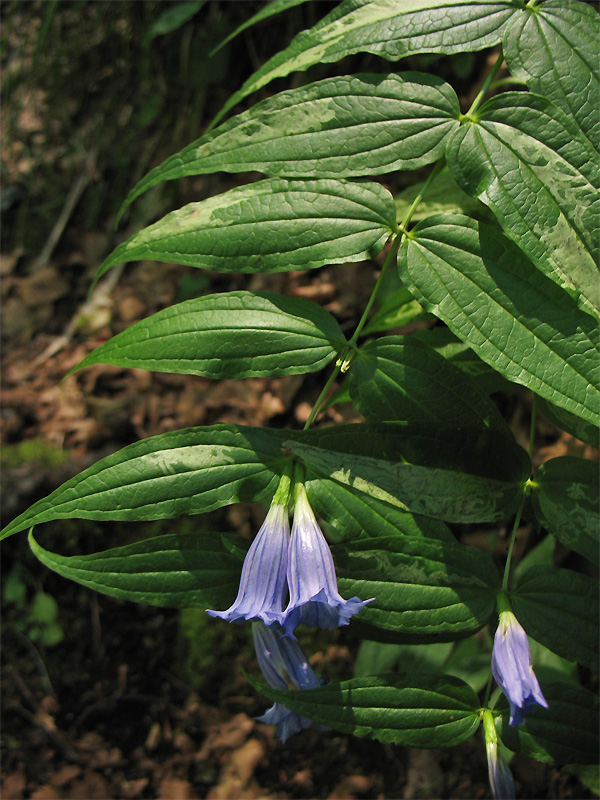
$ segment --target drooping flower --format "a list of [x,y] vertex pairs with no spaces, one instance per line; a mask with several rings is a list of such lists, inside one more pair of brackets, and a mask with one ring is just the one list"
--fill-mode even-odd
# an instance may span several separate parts
[[337,581],[333,559],[327,542],[318,525],[307,496],[304,486],[300,483],[297,493],[287,567],[287,579],[290,596],[288,605],[285,610],[283,624],[287,634],[293,638],[293,632],[300,623],[304,622],[310,627],[317,627],[330,630],[348,623],[352,615],[356,614],[371,600],[363,601],[356,597],[346,600],[338,593]]
[[508,602],[502,595],[502,600],[499,604],[500,610],[498,627],[495,635],[492,656],[492,671],[496,681],[509,701],[510,707],[509,725],[517,725],[523,721],[523,713],[536,704],[549,708],[542,693],[531,664],[529,643],[525,632],[508,606]]
[[[259,665],[267,681],[272,688],[286,690],[292,687],[296,689],[307,689],[321,687],[325,682],[315,674],[297,642],[286,635],[284,629],[276,624],[269,627],[258,621],[253,621],[252,630],[255,649]],[[266,713],[257,719],[262,722],[275,725],[278,736],[284,742],[295,733],[307,728],[313,723],[310,719],[290,710],[277,701]]]
[[515,800],[515,790],[514,783],[510,769],[507,763],[499,749],[497,736],[491,711],[486,709],[483,715],[489,783],[493,796],[496,800]]
[[260,619],[267,625],[282,621],[283,605],[287,594],[286,571],[290,536],[287,503],[278,502],[274,500],[260,529],[247,552],[243,565],[237,598],[230,608],[222,612],[207,609],[208,614],[214,617],[219,617],[229,622],[240,622],[253,619]]

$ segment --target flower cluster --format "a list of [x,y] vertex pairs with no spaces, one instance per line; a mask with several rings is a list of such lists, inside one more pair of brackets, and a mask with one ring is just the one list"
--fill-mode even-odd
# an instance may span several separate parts
[[[294,631],[301,624],[330,630],[345,624],[371,600],[363,601],[356,597],[346,600],[339,594],[333,559],[329,547],[312,510],[303,484],[297,485],[293,524],[290,535],[288,516],[289,477],[284,476],[263,524],[249,549],[243,564],[238,595],[229,609],[222,611],[208,610],[207,614],[232,622],[252,621],[253,638],[259,665],[270,687],[303,689],[319,687],[323,683],[314,673],[297,643]],[[290,711],[276,702],[259,720],[276,725],[277,732],[282,740],[310,725],[310,720]]]

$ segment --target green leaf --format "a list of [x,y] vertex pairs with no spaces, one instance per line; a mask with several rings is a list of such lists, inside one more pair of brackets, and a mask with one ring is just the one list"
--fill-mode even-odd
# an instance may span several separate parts
[[271,2],[266,3],[251,17],[240,25],[215,48],[210,53],[211,57],[233,39],[245,30],[264,20],[307,1],[308,0],[271,0]]
[[213,126],[239,101],[277,78],[283,77],[295,71],[304,71],[313,65],[336,62],[349,55],[360,52],[367,52],[394,62],[408,55],[426,52],[446,54],[477,50],[492,46],[500,41],[505,25],[516,10],[515,5],[507,0],[498,2],[469,0],[407,0],[400,5],[396,0],[345,0],[310,30],[300,32],[286,49],[278,53],[249,78],[244,84],[228,101],[213,121]]
[[534,706],[524,715],[524,722],[516,726],[509,726],[509,710],[507,702],[503,695],[497,706],[503,713],[494,720],[502,742],[512,750],[542,762],[572,763],[576,764],[597,763],[599,746],[598,737],[599,722],[598,715],[598,698],[586,689],[566,683],[553,682],[543,684],[541,688],[549,707]]
[[455,538],[450,529],[440,520],[420,515],[414,515],[384,501],[379,500],[357,491],[348,486],[324,478],[312,470],[308,470],[306,476],[306,487],[310,502],[315,513],[334,528],[337,534],[348,540],[359,538],[397,535],[401,536],[424,537],[453,542]]
[[481,360],[470,347],[455,336],[450,329],[444,326],[438,326],[433,328],[413,332],[411,337],[425,343],[452,364],[468,375],[485,394],[489,395],[499,391],[514,392],[517,387],[513,385],[488,364]]
[[185,2],[173,3],[164,11],[159,16],[149,29],[145,37],[145,42],[147,46],[153,38],[173,32],[178,29],[191,19],[205,4],[206,0],[188,0]]
[[369,342],[360,348],[353,359],[349,372],[350,378],[349,391],[355,406],[368,421],[409,421],[460,427],[494,428],[508,436],[513,436],[496,407],[468,376],[424,343],[410,336],[402,337],[389,336]]
[[473,735],[479,726],[478,701],[476,694],[464,682],[450,676],[424,675],[386,675],[366,677],[329,684],[320,688],[300,691],[284,691],[271,688],[250,680],[256,689],[271,699],[319,724],[340,732],[405,746],[426,748],[454,746]]
[[234,172],[256,170],[273,176],[337,178],[385,173],[400,169],[414,169],[435,161],[442,156],[448,136],[458,126],[459,104],[454,90],[440,78],[417,72],[407,72],[400,75],[364,74],[332,78],[280,93],[259,103],[184,148],[148,173],[129,194],[122,209],[154,184],[180,177],[221,171]]
[[577,661],[592,668],[598,668],[598,634],[599,612],[598,581],[581,574],[552,566],[542,565],[529,568],[516,582],[511,594],[511,602],[515,615],[528,634],[557,654],[571,661]]
[[[167,534],[88,555],[67,557],[46,550],[38,544],[30,531],[29,542],[32,552],[45,566],[66,578],[94,590],[113,597],[162,607],[196,608],[227,607],[235,598],[238,587],[241,563],[239,558],[232,554],[222,535],[217,533],[187,534]],[[238,537],[240,545],[245,541]]]
[[546,419],[559,428],[569,433],[576,438],[593,446],[598,447],[600,443],[600,429],[595,425],[588,422],[561,408],[550,403],[543,398],[538,397],[538,410]]
[[375,598],[353,622],[354,629],[365,638],[386,641],[414,641],[449,640],[471,635],[488,623],[495,611],[495,597],[500,585],[499,574],[491,559],[480,550],[455,543],[415,538],[386,537],[352,542],[352,546],[335,545],[332,552],[339,567],[338,586],[343,596],[358,596],[364,599]]
[[482,432],[471,429],[446,429],[429,426],[409,426],[382,423],[378,425],[349,425],[313,432],[309,431],[302,437],[288,435],[286,445],[305,464],[323,479],[328,479],[407,511],[449,521],[491,521],[505,518],[515,510],[522,493],[522,483],[528,473],[528,459],[524,451],[513,442],[493,431]]
[[101,460],[65,483],[45,498],[35,503],[5,528],[0,539],[24,529],[52,520],[70,518],[105,520],[151,520],[205,512],[236,502],[258,502],[274,495],[283,466],[284,459],[277,439],[258,428],[230,425],[217,425],[210,427],[192,428],[151,437],[132,444]]
[[497,217],[505,233],[519,245],[537,267],[577,300],[583,310],[600,318],[600,278],[593,254],[598,251],[598,231],[600,227],[600,200],[596,187],[600,178],[597,155],[566,116],[550,102],[540,97],[520,92],[504,94],[492,99],[477,112],[478,122],[461,126],[451,137],[446,152],[449,167],[460,186],[467,192],[489,206]]
[[600,542],[599,538],[600,522],[599,506],[600,502],[600,472],[598,463],[584,459],[567,456],[552,459],[542,464],[536,474],[532,487],[531,499],[537,519],[555,538],[567,547],[583,555],[595,564],[600,563]]
[[600,32],[597,10],[591,5],[573,0],[550,0],[537,7],[527,7],[513,17],[506,27],[503,39],[503,47],[507,63],[512,74],[525,80],[531,90],[550,99],[574,119],[596,149],[600,146],[600,121],[597,113],[600,103],[600,84],[598,72],[598,43]]
[[510,380],[526,386],[555,404],[595,424],[600,424],[600,385],[599,332],[594,320],[578,309],[569,296],[536,269],[520,250],[494,227],[460,215],[437,215],[417,225],[401,248],[399,262],[401,277],[425,309],[437,316],[484,361]]
[[364,260],[377,253],[396,227],[395,208],[391,195],[383,186],[373,183],[355,183],[337,180],[297,181],[270,179],[239,187],[199,203],[191,203],[135,234],[116,248],[97,271],[95,282],[115,264],[137,260],[150,259],[227,272],[268,272],[315,268],[325,264]]
[[167,308],[130,327],[95,350],[80,362],[71,373],[96,362],[166,372],[193,374],[217,379],[262,376],[276,376],[317,371],[329,363],[343,346],[345,339],[334,317],[315,303],[301,298],[293,298],[267,293],[237,291],[196,298]]

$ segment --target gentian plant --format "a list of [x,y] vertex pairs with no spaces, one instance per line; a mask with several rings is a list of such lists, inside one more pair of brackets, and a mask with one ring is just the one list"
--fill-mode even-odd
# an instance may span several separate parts
[[[575,455],[556,456],[534,469],[531,460],[538,413],[578,440],[597,447],[600,404],[598,237],[599,233],[599,23],[595,8],[578,0],[345,0],[248,78],[201,137],[141,178],[122,208],[162,181],[217,172],[257,172],[266,177],[172,212],[122,242],[98,269],[96,281],[117,264],[151,258],[226,273],[270,273],[360,262],[368,281],[377,266],[369,301],[347,337],[331,312],[307,299],[247,290],[208,294],[173,305],[132,326],[90,353],[73,372],[96,363],[228,379],[323,372],[322,388],[303,430],[217,424],[151,436],[104,458],[33,505],[5,528],[3,537],[28,529],[32,553],[59,574],[113,596],[159,605],[209,609],[209,614],[251,629],[264,682],[248,679],[275,704],[263,717],[284,740],[310,724],[408,747],[451,747],[484,730],[492,792],[501,798],[515,791],[506,758],[513,752],[560,764],[596,763],[598,722],[593,675],[598,666],[598,464]],[[63,556],[43,548],[32,528],[56,519],[152,520],[203,513],[240,501],[261,503],[270,510],[246,556],[228,533],[169,534],[83,556]],[[355,678],[326,682],[315,674],[295,639],[299,627],[337,628],[361,640]],[[482,81],[462,105],[452,83],[414,66],[485,50],[489,56]],[[491,397],[498,390],[517,394],[530,413],[530,447],[522,447]],[[373,72],[322,77],[328,65],[359,53],[370,53]],[[460,540],[468,525],[486,526],[499,541],[499,558]],[[319,64],[321,79],[268,95],[269,82]],[[334,402],[352,404],[359,423],[335,424],[321,412]],[[516,559],[514,545],[522,519],[538,536],[524,559]],[[279,0],[265,6],[249,25],[299,2]],[[262,101],[223,121],[232,108],[261,89]],[[573,554],[561,567],[551,559],[555,540]],[[472,654],[484,650],[484,679]],[[499,534],[510,530],[507,550]]]

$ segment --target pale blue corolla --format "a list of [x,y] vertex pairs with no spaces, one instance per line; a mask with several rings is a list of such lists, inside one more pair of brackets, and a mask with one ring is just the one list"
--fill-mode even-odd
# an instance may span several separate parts
[[346,600],[339,594],[333,558],[326,540],[317,522],[309,502],[304,485],[300,484],[296,491],[296,499],[287,567],[287,580],[289,592],[289,602],[284,613],[283,624],[288,635],[293,637],[293,631],[303,622],[310,627],[317,627],[330,630],[347,624],[352,616],[362,610],[371,600],[362,601],[357,597]]

